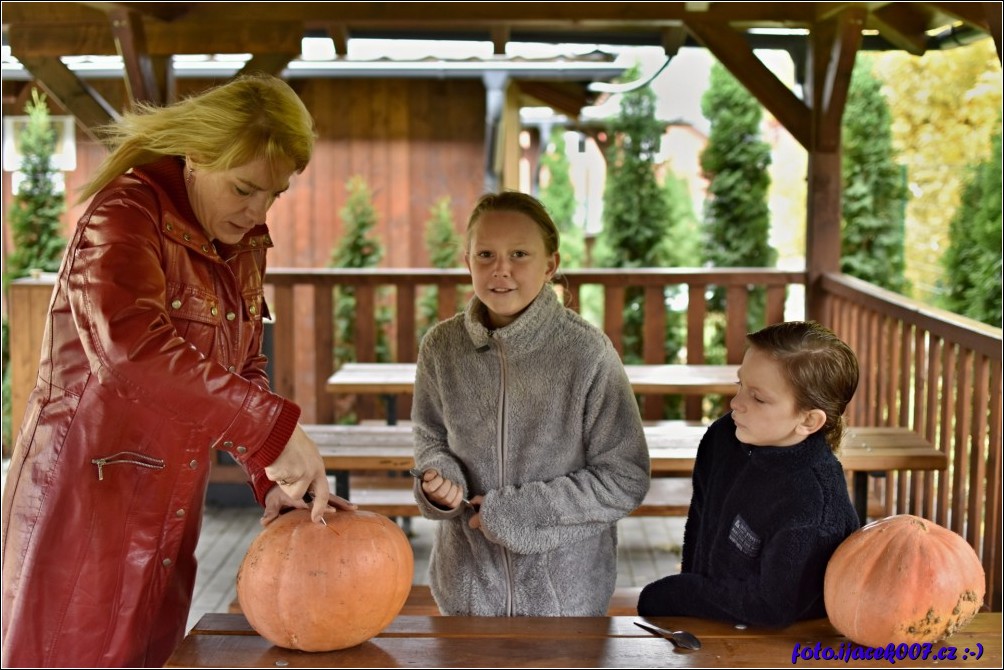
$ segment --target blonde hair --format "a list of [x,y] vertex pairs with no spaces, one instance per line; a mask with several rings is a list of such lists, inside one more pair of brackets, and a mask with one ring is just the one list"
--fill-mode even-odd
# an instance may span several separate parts
[[503,191],[498,193],[488,193],[481,196],[477,202],[469,218],[467,228],[466,249],[470,250],[471,235],[478,221],[485,212],[496,211],[509,211],[523,214],[535,222],[540,229],[545,246],[547,255],[557,253],[559,245],[559,232],[553,220],[540,201],[529,195],[515,191]]
[[313,120],[302,101],[288,84],[271,75],[256,74],[239,77],[230,82],[164,107],[140,104],[134,112],[127,112],[119,122],[102,128],[113,150],[101,165],[92,180],[82,188],[80,199],[85,200],[132,167],[152,162],[164,156],[184,156],[197,165],[211,171],[227,170],[262,158],[273,164],[283,157],[293,162],[297,172],[302,172],[310,160],[316,135]]
[[828,329],[814,321],[790,321],[772,325],[746,336],[749,345],[777,360],[794,393],[797,408],[801,410],[820,409],[826,414],[826,420],[822,429],[826,440],[832,451],[839,449],[843,433],[843,412],[855,393],[859,379],[859,368],[856,356],[851,348]]

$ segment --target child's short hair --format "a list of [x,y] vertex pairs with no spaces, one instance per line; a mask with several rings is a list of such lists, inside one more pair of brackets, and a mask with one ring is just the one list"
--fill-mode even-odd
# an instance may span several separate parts
[[524,214],[536,223],[540,229],[544,241],[546,253],[550,255],[558,251],[559,243],[559,232],[553,220],[541,202],[532,196],[516,191],[504,191],[497,193],[488,193],[481,196],[475,206],[469,218],[467,230],[466,248],[470,247],[471,234],[478,220],[485,213],[491,211],[510,211]]
[[790,321],[772,325],[747,335],[749,345],[769,355],[780,363],[784,374],[794,393],[798,410],[820,409],[825,412],[826,421],[823,427],[824,435],[831,449],[835,451],[839,448],[843,432],[843,412],[855,393],[859,378],[859,368],[856,356],[849,346],[828,329],[814,321]]

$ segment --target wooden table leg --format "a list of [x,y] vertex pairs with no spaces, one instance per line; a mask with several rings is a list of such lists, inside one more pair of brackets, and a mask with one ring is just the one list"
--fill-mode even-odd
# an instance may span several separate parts
[[868,495],[868,472],[864,471],[855,471],[853,475],[854,501],[853,499],[854,506],[858,513],[859,520],[861,525],[865,525],[867,521]]

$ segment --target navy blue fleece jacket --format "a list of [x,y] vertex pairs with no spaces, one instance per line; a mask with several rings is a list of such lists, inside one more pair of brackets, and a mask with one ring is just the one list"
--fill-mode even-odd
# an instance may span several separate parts
[[849,497],[842,467],[819,431],[793,447],[755,447],[739,442],[730,412],[711,425],[700,443],[693,475],[693,496],[685,528],[681,574],[668,576],[646,586],[639,597],[638,613],[649,616],[692,616],[770,627],[783,627],[797,620],[824,617],[823,582],[826,565],[836,546],[860,525]]

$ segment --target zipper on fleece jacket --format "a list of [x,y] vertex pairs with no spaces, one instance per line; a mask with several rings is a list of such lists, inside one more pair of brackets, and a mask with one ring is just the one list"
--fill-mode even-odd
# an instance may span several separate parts
[[[507,369],[505,352],[501,341],[496,340],[500,366],[500,391],[497,422],[497,437],[496,444],[499,473],[498,479],[500,488],[505,486],[505,478],[506,426],[506,390],[507,382],[506,377]],[[506,616],[513,616],[513,593],[510,555],[506,548],[502,546],[502,556],[505,570],[506,602]]]

